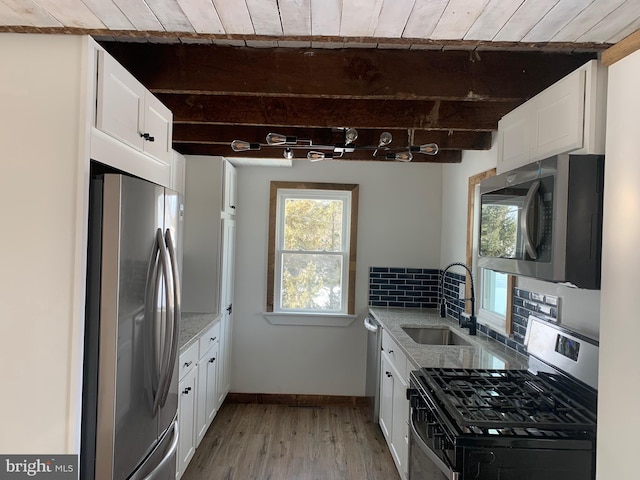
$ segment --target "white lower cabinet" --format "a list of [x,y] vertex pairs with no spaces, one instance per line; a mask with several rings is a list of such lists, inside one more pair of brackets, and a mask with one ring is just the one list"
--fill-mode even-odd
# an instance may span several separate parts
[[198,388],[196,422],[196,448],[200,443],[218,410],[218,377],[220,326],[219,321],[202,335],[199,341],[200,349],[200,357],[198,363]]
[[219,375],[219,350],[221,338],[221,320],[216,320],[213,324],[200,333],[193,343],[179,355],[179,404],[178,411],[179,439],[178,458],[176,472],[176,479],[181,478],[199,445],[211,424],[219,408],[219,392],[220,386]]
[[406,397],[406,391],[408,387],[408,377],[409,371],[407,358],[390,336],[383,329],[380,377],[380,408],[379,421],[381,429],[390,449],[395,464],[402,479],[408,478],[408,472],[409,402]]
[[198,391],[198,368],[196,362],[199,345],[195,344],[180,355],[179,362],[180,379],[179,382],[179,398],[178,415],[179,437],[177,467],[176,478],[180,478],[186,469],[195,452],[196,447],[195,422]]

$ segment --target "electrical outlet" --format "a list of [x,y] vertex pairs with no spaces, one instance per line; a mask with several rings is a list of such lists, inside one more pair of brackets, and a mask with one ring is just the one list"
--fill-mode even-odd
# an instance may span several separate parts
[[461,283],[457,286],[459,287],[458,298],[461,299],[465,299],[465,294],[466,296],[465,289],[465,284],[463,283]]

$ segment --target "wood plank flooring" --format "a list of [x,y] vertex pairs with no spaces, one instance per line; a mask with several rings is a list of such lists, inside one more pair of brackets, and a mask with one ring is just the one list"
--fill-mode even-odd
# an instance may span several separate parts
[[371,422],[366,407],[350,406],[293,407],[281,405],[224,403],[197,450],[182,479],[187,480],[400,480],[384,437],[378,426]]

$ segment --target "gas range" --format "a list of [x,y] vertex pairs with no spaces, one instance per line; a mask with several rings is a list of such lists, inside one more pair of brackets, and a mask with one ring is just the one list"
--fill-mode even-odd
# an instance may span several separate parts
[[529,370],[452,369],[448,368],[423,368],[411,373],[409,395],[411,408],[411,424],[409,480],[432,479],[482,480],[501,479],[589,480],[595,478],[595,453],[597,397],[597,342],[579,337],[555,325],[548,324],[532,317],[527,338],[531,356]]
[[540,430],[557,430],[568,436],[571,431],[595,431],[596,420],[595,411],[596,395],[579,386],[567,384],[567,380],[557,375],[542,373],[535,375],[528,371],[516,370],[489,370],[426,368],[419,373],[426,386],[442,403],[443,407],[459,428],[460,433],[470,433],[476,435],[524,436],[529,435],[537,436]]

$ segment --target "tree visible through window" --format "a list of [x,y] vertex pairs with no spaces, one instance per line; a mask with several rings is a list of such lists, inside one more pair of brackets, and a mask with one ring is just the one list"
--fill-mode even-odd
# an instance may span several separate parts
[[[355,231],[354,212],[357,205],[357,185],[317,184],[294,185],[284,182],[272,182],[269,262],[268,311],[285,312],[350,313],[352,309],[353,292],[355,249]],[[270,298],[274,302],[269,305]]]

